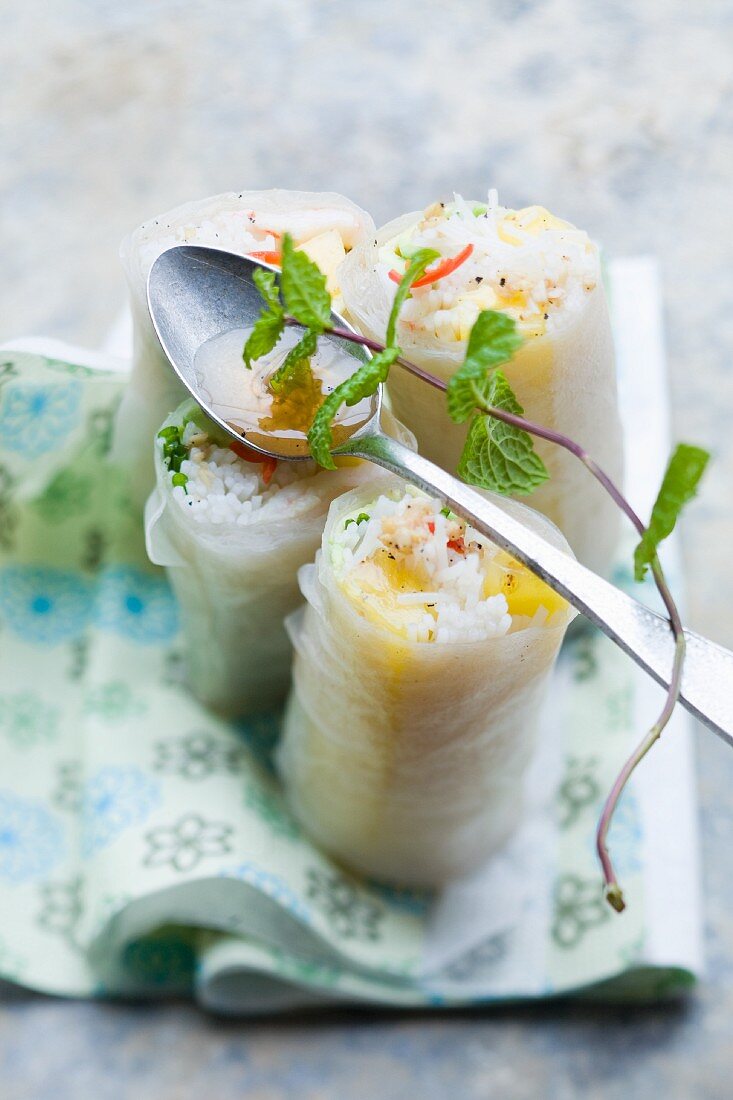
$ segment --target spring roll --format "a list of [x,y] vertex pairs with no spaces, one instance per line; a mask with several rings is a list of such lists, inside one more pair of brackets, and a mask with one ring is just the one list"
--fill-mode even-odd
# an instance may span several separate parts
[[[487,204],[468,203],[456,195],[454,203],[435,204],[422,213],[409,213],[385,225],[346,258],[339,274],[348,317],[361,333],[382,340],[396,285],[394,278],[405,270],[410,255],[421,246],[462,262],[436,281],[413,290],[401,313],[397,336],[406,356],[446,381],[464,359],[468,335],[481,310],[500,310],[514,319],[526,342],[504,370],[528,418],[571,437],[586,448],[615,481],[622,477],[622,438],[617,404],[615,359],[597,246],[582,232],[537,205],[516,211],[498,206],[493,191]],[[531,503],[562,530],[580,561],[599,572],[608,572],[617,539],[619,518],[615,505],[573,455],[552,443],[537,439],[535,444],[550,473],[550,479],[532,494]],[[444,395],[401,370],[394,369],[388,384],[395,414],[416,433],[419,451],[451,472],[456,471],[467,427],[448,420]]]
[[[289,686],[292,650],[283,621],[301,602],[297,578],[299,567],[313,559],[321,540],[329,506],[338,495],[378,476],[373,465],[347,458],[336,471],[323,471],[311,460],[277,463],[234,443],[190,401],[181,405],[165,422],[155,442],[156,486],[146,505],[146,546],[151,561],[166,568],[180,608],[188,687],[202,703],[229,717],[265,711],[283,702]],[[387,414],[386,427],[395,437],[414,447],[414,440]]]
[[[395,478],[384,484],[359,487],[332,503],[317,562],[301,569],[301,587],[308,604],[288,622],[296,652],[293,689],[287,708],[278,765],[292,810],[315,842],[358,873],[406,885],[436,887],[477,867],[509,837],[521,814],[523,777],[531,755],[549,674],[574,611],[530,572],[433,499]],[[501,504],[567,552],[567,542],[548,520],[513,501]]]
[[149,316],[146,295],[147,276],[155,259],[170,246],[184,243],[211,246],[241,254],[255,254],[269,262],[276,263],[283,234],[289,231],[296,243],[322,268],[337,311],[341,305],[336,271],[346,254],[375,230],[371,217],[348,199],[336,194],[272,190],[268,191],[230,192],[186,204],[146,222],[125,239],[121,247],[121,259],[129,285],[133,323],[133,364],[130,380],[117,413],[113,457],[131,469],[131,492],[141,503],[149,493],[154,480],[149,441],[166,416],[181,403],[185,395],[160,346]]

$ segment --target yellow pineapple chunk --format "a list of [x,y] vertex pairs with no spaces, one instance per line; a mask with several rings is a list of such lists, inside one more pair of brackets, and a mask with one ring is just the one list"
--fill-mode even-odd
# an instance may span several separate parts
[[302,251],[318,266],[326,277],[327,288],[332,295],[338,294],[338,286],[335,279],[336,270],[345,257],[346,251],[341,237],[337,230],[332,229],[311,238],[296,249]]
[[409,625],[421,623],[426,612],[430,610],[426,604],[401,604],[398,598],[401,594],[425,591],[426,577],[404,560],[391,556],[387,550],[378,550],[372,557],[361,563],[342,581],[343,588],[365,618],[381,626],[386,626],[399,635],[407,638]]
[[567,601],[515,559],[503,551],[499,551],[490,562],[486,570],[483,591],[484,598],[502,593],[507,600],[508,610],[512,616],[519,615],[532,617],[540,607],[544,607],[550,615],[567,607]]

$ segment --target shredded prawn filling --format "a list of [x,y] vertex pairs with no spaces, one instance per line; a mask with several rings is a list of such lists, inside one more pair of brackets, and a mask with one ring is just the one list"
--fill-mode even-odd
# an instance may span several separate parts
[[[330,556],[339,584],[361,615],[412,641],[446,643],[478,641],[503,635],[528,625],[542,626],[556,607],[554,593],[461,519],[441,508],[441,503],[409,485],[400,495],[382,495],[369,505],[340,519],[331,537]],[[520,609],[531,613],[512,615],[509,604],[521,573],[524,587]]]
[[468,202],[456,194],[451,204],[437,203],[425,210],[421,220],[383,245],[378,254],[377,271],[391,297],[396,287],[388,272],[404,273],[412,253],[420,248],[434,248],[444,259],[455,257],[470,244],[473,251],[456,270],[433,283],[413,290],[403,307],[399,322],[403,335],[428,336],[447,342],[465,341],[481,310],[494,309],[512,316],[525,338],[558,331],[572,314],[581,308],[586,296],[594,290],[600,278],[599,252],[587,234],[538,206],[515,210],[499,206],[493,190],[486,205]]
[[[193,423],[188,423],[181,438],[188,451],[188,457],[181,462],[180,471],[187,479],[185,486],[174,485],[172,492],[175,502],[195,523],[245,526],[264,518],[273,519],[283,516],[296,517],[317,505],[322,498],[315,488],[309,488],[308,483],[319,471],[314,461],[278,462],[274,470],[269,470],[266,463],[246,461],[229,448],[220,445]],[[156,440],[157,445],[162,449],[162,440]],[[173,480],[173,471],[165,475]]]

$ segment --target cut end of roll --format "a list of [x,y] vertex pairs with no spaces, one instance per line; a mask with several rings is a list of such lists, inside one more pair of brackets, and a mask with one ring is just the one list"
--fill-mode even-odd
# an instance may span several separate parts
[[[537,337],[560,330],[567,316],[578,310],[600,280],[598,249],[586,234],[537,205],[517,210],[499,206],[496,192],[490,192],[488,203],[469,202],[457,195],[451,203],[434,203],[382,243],[376,254],[376,273],[382,283],[401,277],[416,249],[429,248],[437,251],[442,259],[435,264],[436,279],[416,288],[402,310],[400,326],[404,335],[417,338],[432,337],[448,343],[466,341],[479,312],[492,308],[512,316],[525,338]],[[444,262],[451,259],[461,261],[453,268]]]
[[380,495],[371,502],[347,513],[331,533],[329,554],[342,590],[362,617],[410,641],[443,644],[479,641],[531,627],[540,628],[550,623],[556,614],[567,614],[568,603],[523,566],[439,502],[406,484],[402,489]]

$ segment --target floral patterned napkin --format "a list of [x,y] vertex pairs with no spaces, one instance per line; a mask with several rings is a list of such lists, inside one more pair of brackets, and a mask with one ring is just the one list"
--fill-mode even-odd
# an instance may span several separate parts
[[[610,839],[629,900],[628,912],[617,918],[602,902],[592,837],[600,802],[620,761],[654,711],[660,692],[609,643],[591,630],[576,630],[564,650],[546,712],[542,746],[528,781],[528,818],[508,848],[480,873],[437,896],[361,881],[347,875],[309,843],[284,806],[272,764],[278,714],[230,725],[205,712],[185,691],[176,605],[164,575],[145,560],[141,516],[128,501],[124,474],[107,460],[111,421],[126,380],[118,361],[44,341],[20,344],[0,350],[0,977],[35,989],[72,996],[189,995],[220,1012],[264,1012],[329,1000],[408,1005],[460,1005],[580,991],[615,998],[654,997],[689,984],[700,968],[694,793],[688,722],[681,714],[625,798]],[[628,260],[612,268],[624,411],[640,506],[648,508],[667,450],[665,386],[654,265]]]

